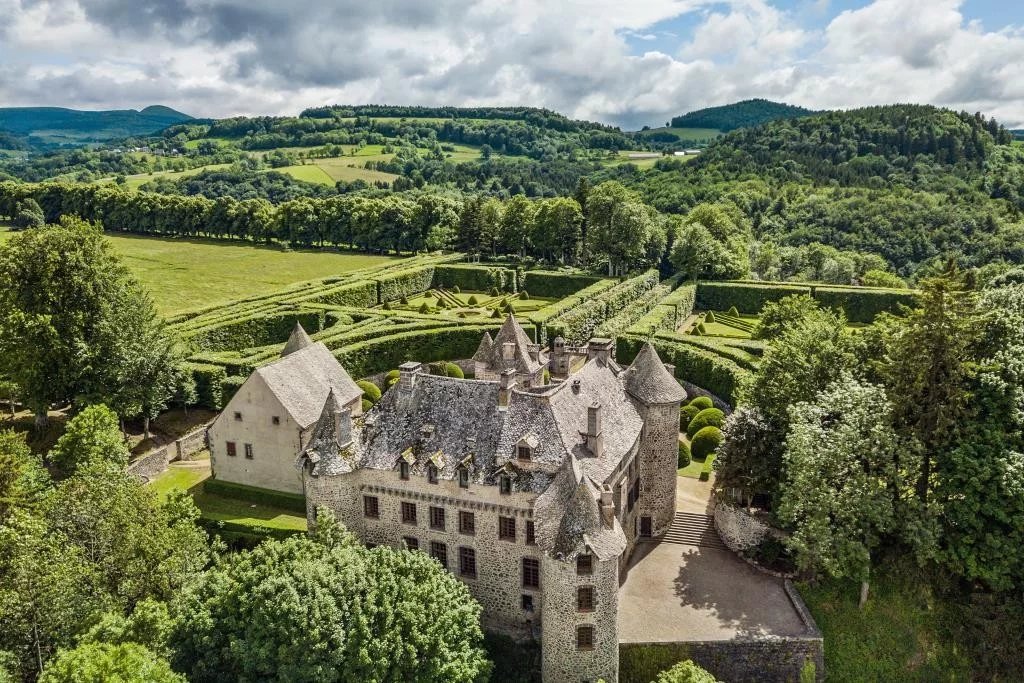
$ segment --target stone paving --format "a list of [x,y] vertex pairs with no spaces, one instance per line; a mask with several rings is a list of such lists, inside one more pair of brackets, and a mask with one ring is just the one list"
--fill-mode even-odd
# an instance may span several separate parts
[[[618,629],[620,643],[705,641],[726,640],[749,637],[805,635],[805,626],[783,589],[783,581],[758,571],[728,550],[669,542],[650,542],[639,546],[630,562],[628,573],[620,588],[619,599]],[[677,510],[688,513],[710,514],[710,483],[678,477]]]

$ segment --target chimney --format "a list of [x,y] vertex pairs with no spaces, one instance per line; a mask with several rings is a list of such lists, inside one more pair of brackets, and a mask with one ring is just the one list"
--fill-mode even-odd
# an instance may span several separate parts
[[335,433],[337,443],[342,447],[346,447],[352,443],[352,428],[353,424],[352,417],[352,411],[350,407],[346,407],[334,413]]
[[422,372],[423,367],[422,364],[414,361],[403,362],[399,367],[400,378],[399,383],[399,387],[402,393],[407,393],[412,390],[414,382],[414,376]]
[[502,358],[505,360],[513,360],[515,357],[515,342],[504,342],[502,345]]
[[614,342],[610,339],[606,338],[591,338],[587,345],[587,356],[588,360],[597,359],[604,364],[608,364],[612,357],[612,351]]
[[586,445],[588,449],[594,457],[600,458],[603,453],[602,414],[602,408],[600,404],[595,402],[588,407],[588,418],[586,435]]
[[512,390],[516,384],[516,371],[513,369],[506,369],[500,374],[499,381],[499,408],[503,409],[507,407]]
[[614,527],[615,509],[612,490],[606,483],[601,489],[600,498],[600,509],[602,521],[604,527],[610,529]]
[[531,344],[527,346],[530,358],[534,361],[539,361],[540,355],[541,345],[537,344]]

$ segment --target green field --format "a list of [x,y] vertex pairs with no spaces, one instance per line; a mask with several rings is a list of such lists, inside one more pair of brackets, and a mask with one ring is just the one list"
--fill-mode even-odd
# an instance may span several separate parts
[[[257,246],[249,242],[232,243],[218,240],[163,238],[107,233],[107,238],[126,264],[152,295],[160,313],[166,315],[255,295],[269,293],[291,283],[341,274],[352,270],[392,262],[394,258],[352,253],[334,253],[298,250],[285,252],[276,247]],[[0,225],[0,242],[13,234]]]
[[[231,164],[211,164],[181,171],[155,171],[150,173],[138,174],[126,176],[126,182],[125,186],[130,189],[137,189],[143,185],[159,177],[175,180],[192,176],[208,170],[216,170],[228,168]],[[93,182],[100,183],[106,183],[115,181],[113,177],[106,177]]]

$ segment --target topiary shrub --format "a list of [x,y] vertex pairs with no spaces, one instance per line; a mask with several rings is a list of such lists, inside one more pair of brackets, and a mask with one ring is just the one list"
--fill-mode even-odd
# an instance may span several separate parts
[[680,406],[679,427],[679,431],[685,432],[692,421],[703,409],[698,406],[690,405]]
[[714,407],[713,401],[710,397],[704,396],[698,396],[691,400],[688,405],[690,406],[694,406],[701,410]]
[[392,310],[392,306],[390,302],[386,302],[382,305],[383,310],[388,310],[388,311]]
[[460,294],[462,292],[461,291],[460,287],[456,285],[452,287],[452,293],[456,294]]
[[400,298],[400,304],[404,305],[408,305],[409,303],[407,296],[403,295]]
[[385,387],[389,388],[395,384],[400,380],[400,371],[396,369],[388,372],[385,376]]
[[703,322],[700,322],[696,327],[697,332],[702,336],[707,334],[707,331],[705,327]]
[[516,312],[515,306],[511,303],[509,303],[506,308],[506,313],[513,314]]
[[696,432],[691,441],[691,453],[693,458],[697,460],[704,461],[711,453],[715,452],[723,439],[722,431],[717,427],[711,426],[707,426]]
[[492,297],[496,297],[500,295],[500,290],[496,287],[491,287],[489,291],[489,295]]
[[424,314],[428,313],[430,312],[430,308],[426,301],[424,301],[421,305],[418,310],[419,313]]
[[476,306],[479,302],[476,296],[475,295],[471,295],[468,300],[468,305],[472,306]]
[[528,300],[531,298],[530,297],[529,293],[525,290],[524,290],[519,294],[519,298],[522,300]]
[[731,316],[735,317],[739,317],[739,312],[736,306],[731,306],[728,310],[728,315]]
[[369,411],[373,407],[373,403],[369,399],[363,398],[361,402],[362,412],[365,413]]
[[707,408],[700,411],[689,424],[687,428],[687,433],[691,438],[700,430],[708,426],[712,426],[720,428],[723,426],[725,418],[724,412],[716,408]]
[[375,404],[381,397],[382,393],[379,387],[369,380],[360,380],[355,383],[363,390],[363,397],[371,402],[371,404]]
[[685,441],[678,441],[678,454],[677,467],[682,468],[688,466],[691,462],[691,454],[690,447]]
[[490,317],[493,318],[501,318],[502,314],[499,308],[495,308],[492,313]]
[[448,362],[444,364],[445,374],[446,376],[455,378],[464,379],[465,377],[464,373],[460,367],[454,363]]
[[704,322],[709,323],[716,323],[716,318],[713,311],[708,311],[705,316]]

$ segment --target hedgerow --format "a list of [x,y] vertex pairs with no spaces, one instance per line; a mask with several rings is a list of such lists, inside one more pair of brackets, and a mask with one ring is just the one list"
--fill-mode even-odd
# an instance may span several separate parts
[[322,324],[321,314],[317,312],[301,312],[296,311],[278,314],[260,314],[234,321],[230,323],[182,333],[182,337],[196,350],[237,350],[286,342],[297,321],[310,333],[318,331]]
[[352,377],[364,377],[386,371],[408,361],[430,362],[455,358],[468,358],[474,353],[484,332],[496,333],[500,323],[458,327],[449,327],[419,331],[406,332],[385,336],[346,346],[333,352]]
[[502,291],[518,291],[517,282],[517,274],[515,270],[498,267],[467,265],[444,265],[436,267],[434,274],[433,287],[444,287],[450,289],[454,287],[470,291],[487,292],[492,288],[496,288]]
[[912,307],[916,304],[917,291],[909,290],[877,289],[871,288],[849,288],[813,286],[811,295],[824,307],[842,310],[850,322],[869,323],[881,312],[897,312],[901,306]]
[[377,302],[396,300],[403,296],[409,296],[423,292],[431,288],[435,268],[430,265],[389,274],[377,279],[378,287]]
[[644,294],[658,285],[658,272],[652,270],[618,284],[594,298],[549,321],[546,327],[547,338],[562,336],[568,344],[583,344],[592,336],[596,328],[613,315],[642,298]]
[[565,314],[575,308],[593,300],[604,292],[616,286],[616,281],[611,279],[601,279],[581,290],[533,313],[528,315],[528,320],[534,324],[537,335],[536,339],[543,344],[553,338],[547,336],[547,322]]
[[692,314],[696,293],[696,285],[689,284],[680,286],[666,296],[645,315],[634,322],[626,331],[631,334],[650,335],[658,331],[675,332],[682,323]]
[[191,362],[185,364],[185,369],[191,373],[196,385],[197,398],[196,405],[213,410],[219,410],[223,407],[222,392],[223,384],[227,377],[227,373],[224,366]]
[[561,299],[599,282],[602,278],[590,275],[537,271],[526,271],[523,275],[523,281],[520,288],[528,290],[533,297]]
[[776,283],[759,284],[740,282],[702,282],[697,283],[696,298],[696,306],[703,310],[715,310],[724,311],[734,306],[740,313],[757,314],[766,302],[775,301],[792,294],[810,294],[810,286]]
[[[749,371],[741,367],[735,362],[711,351],[682,341],[670,341],[657,336],[650,340],[658,352],[662,361],[675,365],[677,376],[709,391],[731,405],[735,405],[740,385],[748,375]],[[647,338],[630,335],[618,337],[616,349],[616,359],[621,364],[628,364],[634,358]]]
[[743,314],[757,314],[766,303],[794,294],[806,294],[817,300],[823,306],[844,311],[848,320],[853,322],[870,323],[880,312],[897,312],[901,306],[914,306],[917,291],[862,287],[845,287],[830,285],[808,285],[791,283],[734,281],[726,282],[702,282],[698,282],[696,301],[698,307],[703,310],[732,312],[732,308]]

